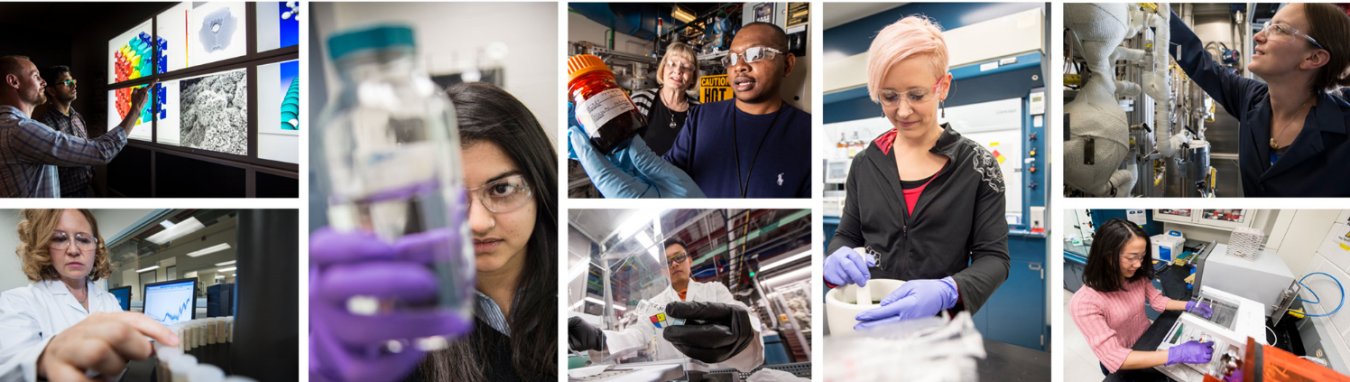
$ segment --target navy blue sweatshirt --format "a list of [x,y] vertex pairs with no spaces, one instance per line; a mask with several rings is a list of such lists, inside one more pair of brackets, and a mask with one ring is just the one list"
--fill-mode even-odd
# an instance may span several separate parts
[[750,198],[809,198],[811,173],[811,115],[785,103],[779,111],[763,115],[751,115],[734,107],[734,100],[702,104],[691,112],[673,146],[664,156],[665,160],[684,170],[709,198],[738,198],[744,196]]

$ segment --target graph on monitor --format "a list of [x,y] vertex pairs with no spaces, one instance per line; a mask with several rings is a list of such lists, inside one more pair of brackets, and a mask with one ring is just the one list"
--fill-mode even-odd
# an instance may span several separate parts
[[146,287],[144,301],[144,313],[156,320],[166,325],[171,325],[192,320],[195,307],[195,281],[185,281],[150,285]]

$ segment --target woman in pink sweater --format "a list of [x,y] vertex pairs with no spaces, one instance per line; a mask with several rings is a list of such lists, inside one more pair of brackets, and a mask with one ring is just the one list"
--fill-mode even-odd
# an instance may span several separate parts
[[1151,324],[1145,313],[1145,301],[1157,311],[1172,310],[1183,310],[1209,317],[1212,313],[1209,304],[1190,301],[1177,301],[1164,297],[1151,283],[1153,272],[1149,237],[1139,226],[1122,219],[1111,219],[1100,226],[1096,232],[1083,275],[1084,287],[1074,294],[1070,303],[1070,313],[1100,361],[1104,373],[1109,374],[1122,369],[1142,369],[1179,363],[1209,363],[1213,350],[1213,343],[1188,342],[1163,351],[1139,351],[1130,349]]

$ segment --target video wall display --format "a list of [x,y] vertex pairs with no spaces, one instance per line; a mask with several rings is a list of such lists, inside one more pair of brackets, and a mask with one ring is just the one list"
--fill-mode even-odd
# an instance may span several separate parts
[[188,11],[187,37],[188,43],[188,66],[195,66],[241,56],[245,53],[246,39],[245,4],[241,2],[208,2],[203,3]]
[[231,71],[204,76],[165,82],[165,108],[178,111],[179,117],[159,121],[159,132],[157,141],[161,143],[238,155],[247,155],[248,86],[245,69]]
[[188,48],[189,43],[187,29],[191,3],[181,3],[158,15],[155,20],[157,36],[166,42],[161,46],[161,52],[165,59],[157,68],[157,73],[165,73],[188,67]]
[[300,118],[299,113],[299,60],[258,66],[257,83],[260,90],[258,97],[258,158],[293,163],[298,163]]
[[[123,88],[109,91],[108,100],[107,120],[109,130],[121,124],[128,114],[132,113],[131,94],[135,89],[147,87],[147,85]],[[151,119],[158,114],[167,116],[167,111],[161,108],[155,109],[152,100],[147,102],[141,110],[135,112],[139,115],[136,123],[128,137],[130,139],[150,141],[152,136]]]
[[[301,124],[299,106],[299,52],[282,55],[248,55],[249,25],[254,25],[258,52],[299,45],[299,21],[302,6],[297,2],[184,2],[166,5],[154,18],[110,40],[109,70],[118,75],[109,81],[114,85],[108,96],[109,129],[119,125],[125,115],[137,113],[137,124],[128,138],[138,140],[241,157],[232,160],[260,159],[298,165]],[[160,81],[152,93],[153,97],[141,111],[131,111],[131,94],[138,86],[116,85],[135,80],[148,81],[152,76]],[[203,71],[183,72],[202,65],[241,57],[245,58]],[[249,107],[259,108],[251,117]],[[261,164],[272,167],[285,167],[274,164]],[[250,143],[257,143],[251,152]]]
[[257,43],[257,51],[262,52],[297,45],[299,41],[299,20],[302,8],[299,2],[259,2],[256,7],[258,24]]
[[153,67],[158,60],[154,57],[154,46],[157,40],[151,34],[151,22],[147,21],[109,41],[108,78],[110,84],[132,80],[151,75]]

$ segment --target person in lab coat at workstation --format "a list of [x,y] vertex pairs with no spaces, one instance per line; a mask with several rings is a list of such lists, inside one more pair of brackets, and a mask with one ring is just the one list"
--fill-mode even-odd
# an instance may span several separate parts
[[[735,300],[726,286],[719,283],[702,283],[691,280],[692,261],[682,241],[669,240],[665,249],[670,270],[671,286],[639,308],[635,313],[640,321],[621,331],[601,330],[590,325],[578,317],[569,318],[569,346],[575,350],[608,350],[611,354],[646,346],[655,338],[657,360],[691,358],[710,364],[721,363],[712,368],[730,367],[747,373],[764,362],[764,349],[760,321],[741,303]],[[665,321],[659,327],[651,322],[650,317],[657,315],[664,305]],[[671,318],[688,320],[682,325],[671,325]]]
[[33,382],[42,378],[53,381],[87,380],[86,371],[106,376],[118,376],[125,370],[128,359],[143,360],[151,356],[152,348],[147,336],[167,345],[176,346],[179,340],[166,326],[141,313],[122,311],[116,298],[93,282],[111,275],[110,262],[92,213],[87,210],[24,210],[18,229],[20,244],[16,252],[22,260],[24,274],[31,281],[28,286],[5,291],[0,296],[0,381]]

